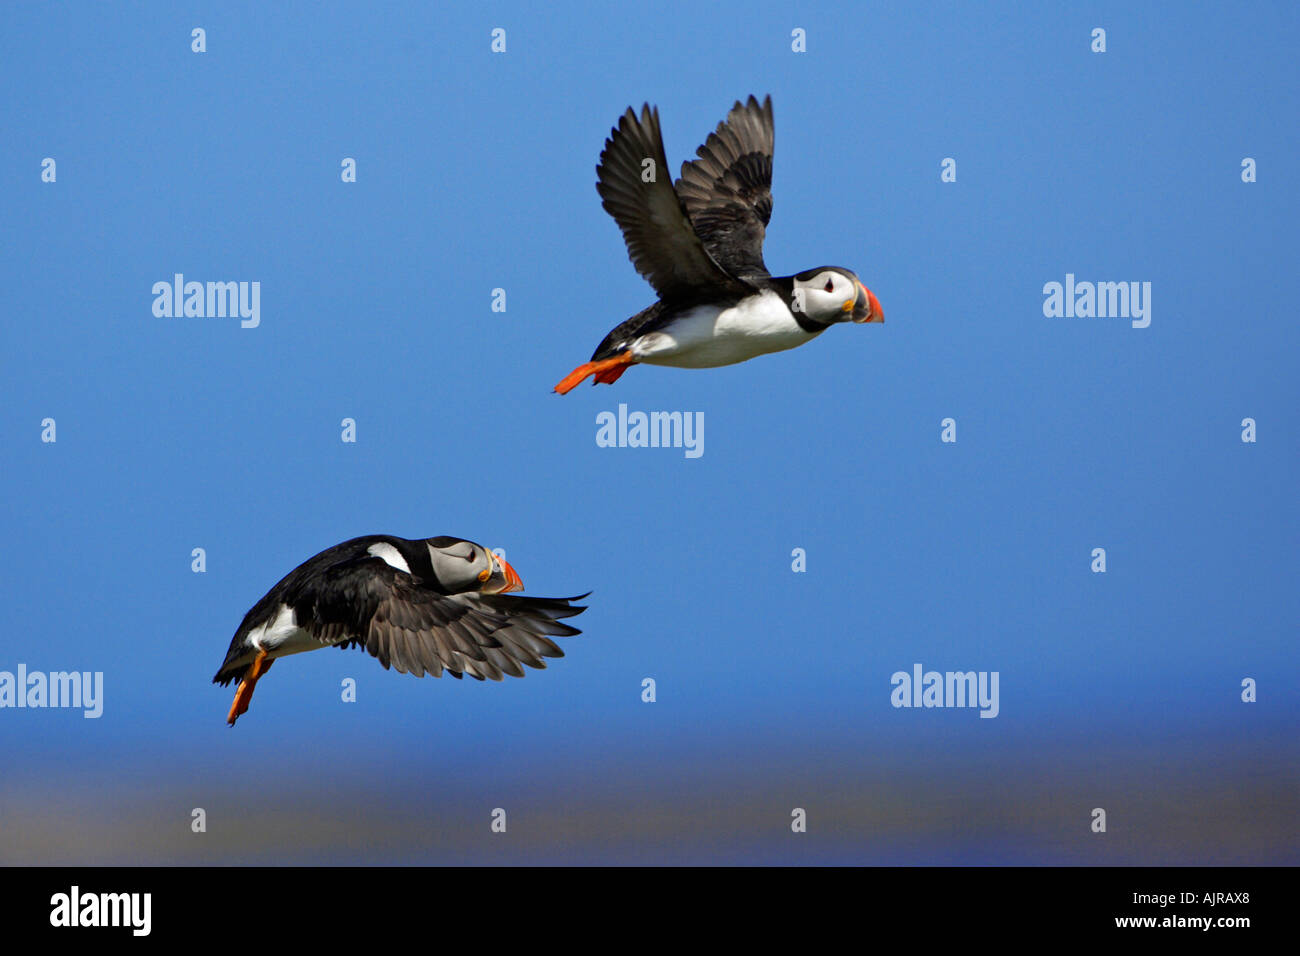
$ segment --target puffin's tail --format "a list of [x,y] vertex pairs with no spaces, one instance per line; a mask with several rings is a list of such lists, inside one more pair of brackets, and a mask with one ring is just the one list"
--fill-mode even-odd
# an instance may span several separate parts
[[599,383],[612,384],[623,374],[630,365],[636,362],[630,351],[625,351],[611,358],[586,363],[576,368],[555,386],[554,391],[559,394],[566,394],[588,377],[594,375],[593,384]]

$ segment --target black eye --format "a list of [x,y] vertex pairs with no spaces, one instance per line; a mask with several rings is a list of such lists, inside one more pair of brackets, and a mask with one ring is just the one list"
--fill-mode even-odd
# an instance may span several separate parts
[[824,291],[828,293],[833,292],[834,286],[833,279],[828,278],[828,279],[824,288]]
[[469,552],[465,557],[466,563],[474,563],[476,554],[476,552],[471,548]]

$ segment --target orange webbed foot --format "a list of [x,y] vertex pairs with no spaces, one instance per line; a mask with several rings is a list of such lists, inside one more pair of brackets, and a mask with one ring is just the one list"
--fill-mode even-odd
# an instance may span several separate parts
[[576,368],[555,386],[554,391],[559,394],[566,394],[589,376],[594,376],[593,384],[600,383],[613,384],[635,360],[630,352],[626,351],[611,358],[586,363]]

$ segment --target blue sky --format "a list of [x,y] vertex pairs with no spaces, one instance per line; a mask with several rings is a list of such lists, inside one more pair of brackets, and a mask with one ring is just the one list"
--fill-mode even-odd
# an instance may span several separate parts
[[[1295,796],[1297,697],[1297,324],[1294,320],[1298,13],[1290,5],[1094,4],[1059,13],[1034,5],[722,4],[619,7],[492,4],[466,11],[357,5],[10,5],[0,35],[5,321],[0,379],[5,599],[0,669],[104,671],[105,713],[0,710],[0,748],[15,761],[0,788],[9,814],[37,813],[54,794],[76,813],[133,783],[196,807],[216,791],[293,793],[321,777],[433,806],[453,778],[468,803],[529,808],[562,793],[599,792],[609,813],[649,792],[684,820],[701,800],[771,801],[775,822],[835,784],[845,806],[867,798],[851,781],[920,775],[907,794],[992,790],[988,804],[955,804],[953,829],[890,850],[816,857],[845,862],[1048,862],[1095,858],[1063,836],[1098,802],[1132,818],[1248,767],[1260,824],[1214,810],[1196,838],[1159,837],[1176,863],[1224,859],[1213,840],[1243,825],[1278,859],[1295,860],[1294,829],[1264,780]],[[616,323],[654,301],[594,191],[594,166],[609,128],[628,104],[657,103],[673,170],[747,94],[772,94],[776,121],[774,208],[764,256],[776,275],[830,263],[854,269],[882,301],[886,324],[835,328],[805,348],[714,371],[634,367],[614,386],[549,394]],[[223,723],[231,693],[209,683],[244,612],[291,567],[332,543],[371,532],[461,535],[504,550],[533,594],[594,593],[561,662],[504,685],[409,679],[356,652],[321,651],[279,663],[234,731]],[[1000,672],[1000,715],[890,707],[890,676],[919,662],[932,669]],[[260,281],[262,320],[154,317],[152,285],[179,272],[196,281]],[[1043,316],[1043,286],[1069,274],[1081,280],[1151,282],[1152,322]],[[596,446],[597,414],[627,408],[704,413],[705,453]],[[996,828],[1023,797],[995,794],[1009,767],[1075,783],[1080,803],[1022,846]],[[800,849],[741,830],[720,859],[798,862]],[[327,826],[320,857],[269,841],[267,862],[350,858]],[[626,832],[629,858],[674,860],[660,833]],[[169,819],[167,800],[120,798],[143,819]],[[358,680],[358,703],[339,701],[342,678]],[[1244,677],[1259,681],[1258,703],[1239,701]],[[356,158],[357,182],[340,182],[342,158]],[[807,30],[807,53],[791,52],[791,29]],[[657,680],[658,702],[641,702],[642,678]],[[1093,27],[1107,30],[1107,52],[1090,52]],[[1089,571],[1095,547],[1107,549],[1107,573]],[[206,29],[207,52],[190,52],[192,28]],[[357,421],[356,444],[340,441],[341,419]],[[506,29],[506,53],[490,52],[492,28]],[[1241,182],[1242,158],[1257,161],[1258,182]],[[957,160],[957,182],[939,181],[944,158]],[[1258,441],[1240,441],[1244,417],[1256,419]],[[806,549],[807,573],[791,571],[792,549]],[[956,444],[939,441],[946,417],[957,421]],[[206,549],[207,572],[190,571],[194,547]],[[41,182],[43,158],[56,159],[57,182]],[[57,442],[40,441],[44,418],[57,420]]]

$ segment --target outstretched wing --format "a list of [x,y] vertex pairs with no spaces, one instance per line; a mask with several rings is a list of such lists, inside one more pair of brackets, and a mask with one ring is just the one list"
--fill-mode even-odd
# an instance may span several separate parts
[[565,656],[550,637],[577,635],[581,630],[559,622],[586,609],[570,603],[581,598],[543,598],[512,595],[490,595],[473,592],[445,595],[429,590],[408,575],[396,572],[370,623],[366,638],[350,642],[362,646],[385,667],[422,677],[426,672],[437,677],[445,670],[457,679],[465,675],[480,679],[501,680],[505,674],[523,678],[523,665],[540,669],[546,667],[543,658]]
[[597,170],[597,187],[604,208],[616,220],[623,234],[631,261],[665,301],[732,294],[742,297],[754,290],[727,272],[710,256],[672,184],[663,147],[657,109],[644,105],[639,119],[630,107],[607,139]]
[[761,250],[772,209],[771,185],[774,132],[771,98],[766,96],[761,105],[752,94],[746,103],[736,102],[728,116],[697,151],[698,159],[684,163],[675,189],[687,210],[695,230],[714,261],[731,275],[744,278],[768,276]]
[[[579,635],[581,630],[558,622],[587,609],[571,603],[582,597],[553,599],[510,594],[490,595],[473,592],[450,595],[428,588],[421,579],[369,555],[344,559],[319,569],[315,559],[294,570],[282,583],[288,585],[274,600],[268,595],[246,617],[214,682],[224,684],[244,677],[253,654],[242,641],[256,613],[282,601],[294,610],[295,624],[323,646],[363,647],[383,665],[407,674],[440,676],[445,670],[455,677],[501,680],[504,674],[523,677],[523,666],[545,668],[543,658],[565,656],[550,637]],[[320,576],[316,586],[306,586],[313,573]],[[316,557],[329,559],[335,548]]]

